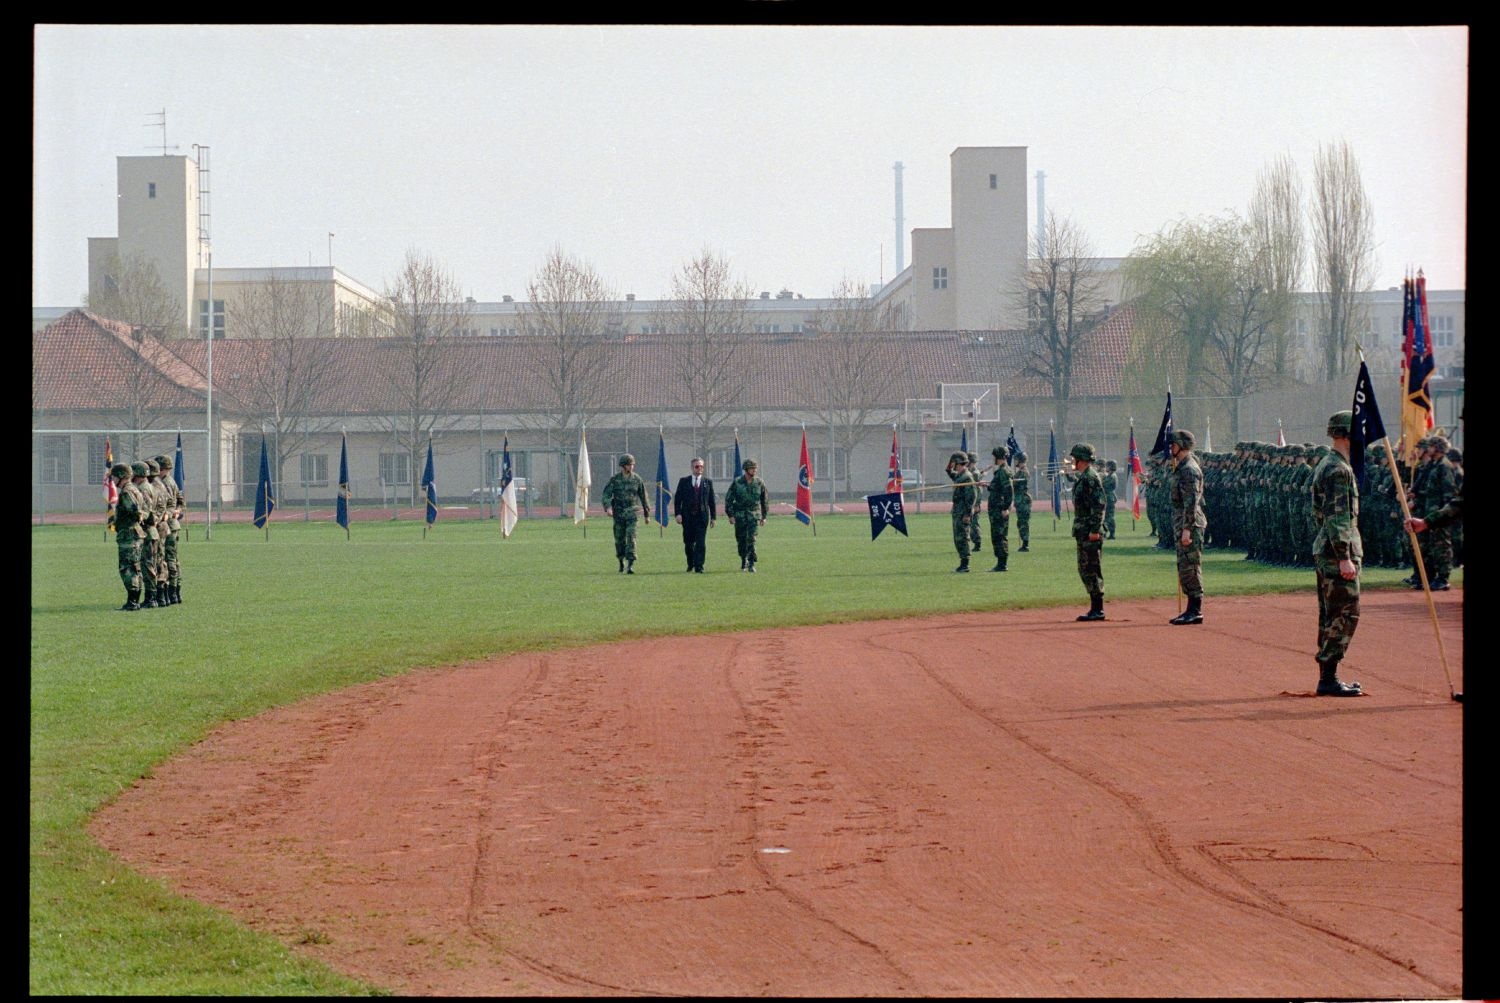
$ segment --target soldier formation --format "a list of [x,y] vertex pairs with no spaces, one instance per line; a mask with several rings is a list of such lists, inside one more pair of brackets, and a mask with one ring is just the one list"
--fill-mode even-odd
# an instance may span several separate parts
[[173,464],[169,457],[163,455],[130,464],[115,463],[110,474],[116,481],[119,497],[114,511],[119,573],[126,592],[126,601],[121,610],[131,611],[181,603],[181,577],[177,541],[184,512],[184,498],[170,474]]

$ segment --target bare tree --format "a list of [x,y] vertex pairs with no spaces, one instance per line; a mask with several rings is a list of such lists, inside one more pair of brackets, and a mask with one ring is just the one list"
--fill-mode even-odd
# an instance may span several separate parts
[[1249,208],[1249,222],[1260,272],[1260,281],[1268,301],[1264,307],[1270,315],[1270,368],[1279,376],[1292,376],[1297,369],[1298,355],[1294,311],[1296,293],[1301,287],[1306,265],[1306,244],[1303,213],[1303,196],[1300,177],[1291,156],[1284,154],[1264,167],[1257,177],[1255,192]]
[[236,325],[246,340],[236,346],[244,355],[235,397],[251,423],[264,422],[273,436],[276,484],[282,483],[283,468],[288,457],[306,450],[309,438],[332,427],[332,420],[313,418],[320,401],[341,376],[334,324],[332,299],[306,283],[291,281],[273,276],[263,284],[253,288],[235,303]]
[[1330,381],[1345,377],[1352,358],[1354,339],[1365,325],[1367,311],[1358,296],[1370,288],[1374,271],[1374,210],[1365,192],[1357,160],[1346,141],[1326,148],[1320,145],[1314,168],[1314,186],[1311,209],[1314,255],[1319,293],[1323,377]]
[[1065,438],[1069,401],[1073,388],[1073,374],[1083,353],[1089,350],[1105,300],[1102,277],[1095,264],[1093,248],[1084,232],[1072,222],[1048,212],[1043,234],[1032,236],[1031,255],[1021,281],[1027,317],[1025,373],[1043,380],[1049,387],[1054,403],[1056,433]]
[[895,326],[890,306],[876,307],[866,286],[844,279],[833,292],[831,304],[817,310],[811,323],[818,332],[810,344],[810,376],[813,382],[811,406],[832,431],[834,444],[845,452],[844,495],[852,495],[852,452],[879,426],[874,423],[878,412],[891,411],[891,418],[900,412],[899,395],[894,406],[892,388],[908,384],[909,365],[905,351],[888,336]]
[[154,337],[180,337],[188,335],[182,322],[183,304],[165,286],[154,264],[142,254],[130,254],[122,258],[117,255],[111,257],[106,265],[102,288],[91,292],[86,298],[87,309],[97,315],[121,321]]
[[549,405],[548,426],[558,432],[560,443],[567,432],[587,423],[600,409],[608,375],[607,333],[612,318],[614,294],[590,265],[554,247],[527,284],[528,301],[520,305],[519,314],[525,332],[543,341],[544,377]]
[[457,421],[455,407],[469,394],[473,381],[473,368],[465,357],[468,343],[459,336],[472,311],[451,274],[431,257],[409,249],[400,272],[387,288],[393,337],[378,345],[389,377],[386,421],[396,440],[408,455],[412,505],[417,502],[419,460],[432,433]]
[[747,302],[754,294],[748,283],[733,278],[728,258],[705,247],[698,255],[683,264],[671,280],[671,298],[653,320],[673,338],[672,358],[681,407],[693,416],[693,452],[705,455],[715,443],[716,434],[742,406],[752,376],[745,371],[746,356]]

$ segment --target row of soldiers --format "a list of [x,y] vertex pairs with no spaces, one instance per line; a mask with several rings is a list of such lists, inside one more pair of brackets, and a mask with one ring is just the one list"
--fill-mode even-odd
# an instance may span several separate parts
[[114,463],[110,472],[118,491],[114,517],[120,576],[126,591],[126,602],[120,609],[129,611],[181,603],[181,579],[177,544],[184,511],[184,497],[171,475],[173,464],[170,457],[159,455],[153,458],[132,463]]
[[[1239,442],[1232,452],[1197,452],[1204,475],[1204,499],[1208,523],[1204,547],[1245,549],[1246,559],[1287,566],[1310,566],[1313,561],[1312,545],[1316,530],[1312,518],[1310,489],[1316,465],[1331,451],[1324,445]],[[1384,444],[1371,445],[1365,459],[1366,484],[1361,493],[1360,526],[1366,565],[1414,568],[1405,583],[1419,589],[1409,537],[1401,522],[1401,511]],[[1442,434],[1425,437],[1418,444],[1419,459],[1415,473],[1398,457],[1396,465],[1407,490],[1408,507],[1420,519],[1438,511],[1452,499],[1463,482],[1462,456]],[[1148,519],[1159,548],[1172,550],[1170,483],[1167,458],[1157,453],[1145,463],[1142,490]],[[1462,564],[1462,530],[1459,522],[1446,540],[1443,534],[1422,539],[1423,554],[1434,588],[1445,589],[1451,568]]]

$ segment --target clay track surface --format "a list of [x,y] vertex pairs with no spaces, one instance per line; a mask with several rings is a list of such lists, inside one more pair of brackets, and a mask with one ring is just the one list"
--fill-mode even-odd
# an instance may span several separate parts
[[[646,641],[426,670],[344,691],[225,726],[136,785],[95,819],[95,836],[127,862],[349,973],[406,994],[1217,995],[1422,998],[1459,995],[1461,983],[1461,705],[1451,701],[1420,596],[1370,593],[1345,672],[1373,694],[1359,699],[1312,698],[1315,612],[1311,595],[1209,600],[1203,627],[1167,627],[1171,603],[1110,603],[1105,624],[1073,623],[1074,610],[1033,610]],[[1460,592],[1437,595],[1456,687],[1462,690]]]

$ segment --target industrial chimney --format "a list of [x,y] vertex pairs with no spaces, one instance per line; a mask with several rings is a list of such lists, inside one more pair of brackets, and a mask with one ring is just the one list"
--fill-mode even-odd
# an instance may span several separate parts
[[894,164],[895,180],[895,272],[899,275],[904,268],[904,224],[902,179],[903,163],[898,161]]
[[1039,254],[1045,256],[1046,250],[1045,182],[1045,172],[1040,170],[1035,173],[1036,183],[1036,220],[1035,243]]

